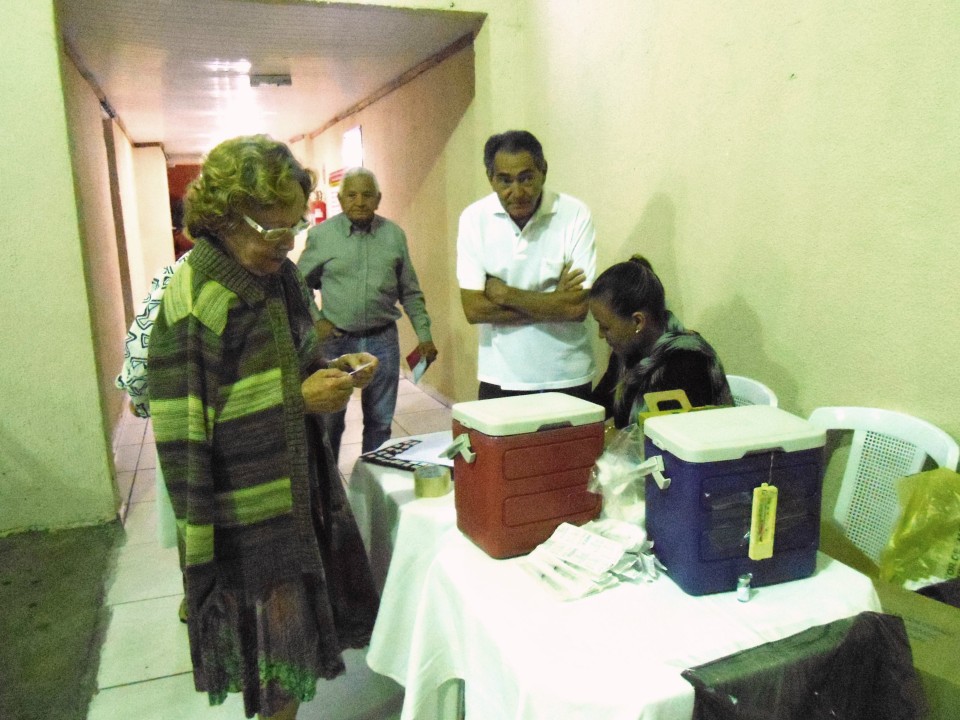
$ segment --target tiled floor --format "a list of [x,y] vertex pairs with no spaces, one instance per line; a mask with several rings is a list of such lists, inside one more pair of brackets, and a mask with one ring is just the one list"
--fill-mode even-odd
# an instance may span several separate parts
[[[223,706],[209,707],[205,695],[194,691],[185,625],[176,617],[183,590],[175,548],[161,549],[157,539],[155,474],[156,456],[150,422],[128,415],[117,438],[115,454],[121,494],[128,499],[123,508],[125,539],[113,576],[108,582],[106,601],[112,613],[101,654],[97,692],[90,706],[88,720],[238,720],[245,716],[239,695],[231,695]],[[297,720],[394,720],[399,717],[403,689],[390,680],[372,673],[365,665],[363,650],[347,652],[348,673],[331,682],[321,682],[315,700],[301,707]],[[405,379],[401,379],[392,436],[398,437],[450,429],[450,409]],[[349,404],[339,466],[347,479],[360,452],[362,419],[358,392]]]

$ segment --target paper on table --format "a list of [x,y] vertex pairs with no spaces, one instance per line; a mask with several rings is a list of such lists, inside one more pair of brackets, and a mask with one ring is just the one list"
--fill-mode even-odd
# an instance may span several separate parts
[[625,550],[619,543],[588,531],[568,523],[562,523],[555,531],[540,547],[548,551],[558,559],[583,569],[595,577],[599,577],[604,573],[612,569],[623,557]]
[[452,443],[452,431],[443,431],[424,435],[419,437],[419,442],[396,456],[400,460],[426,462],[453,467],[453,460],[441,456],[441,452]]
[[521,566],[536,577],[542,580],[565,600],[577,599],[614,586],[622,581],[655,580],[663,569],[652,554],[652,544],[645,539],[641,544],[637,542],[639,532],[645,538],[643,531],[621,520],[603,519],[578,527],[568,523],[561,523],[549,538],[522,559]]

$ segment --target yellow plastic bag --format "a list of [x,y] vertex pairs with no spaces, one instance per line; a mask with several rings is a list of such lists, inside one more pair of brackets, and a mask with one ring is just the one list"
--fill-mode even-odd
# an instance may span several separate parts
[[960,475],[952,470],[940,468],[903,478],[897,489],[902,510],[887,546],[881,554],[879,569],[881,579],[899,584],[921,580],[936,582],[960,576]]

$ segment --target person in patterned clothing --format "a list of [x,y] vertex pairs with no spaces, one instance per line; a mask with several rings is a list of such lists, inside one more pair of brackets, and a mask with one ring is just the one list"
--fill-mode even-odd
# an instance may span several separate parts
[[230,139],[211,150],[185,198],[185,225],[196,246],[166,287],[148,346],[150,405],[159,456],[185,542],[185,579],[190,647],[196,689],[207,692],[212,705],[222,703],[229,692],[242,692],[246,716],[286,720],[296,717],[299,704],[313,698],[319,678],[332,678],[346,671],[341,651],[368,643],[379,603],[360,536],[317,414],[343,409],[354,388],[368,384],[376,369],[375,357],[361,352],[328,361],[321,357],[310,309],[311,299],[301,274],[287,256],[299,231],[316,176],[298,163],[286,146],[263,136]]

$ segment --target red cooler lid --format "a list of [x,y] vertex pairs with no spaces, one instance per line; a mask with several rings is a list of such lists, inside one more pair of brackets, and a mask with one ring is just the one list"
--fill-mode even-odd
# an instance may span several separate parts
[[452,417],[468,428],[477,430],[487,435],[496,436],[514,435],[561,427],[577,426],[604,421],[605,412],[602,406],[559,392],[543,393],[458,403],[452,406]]

